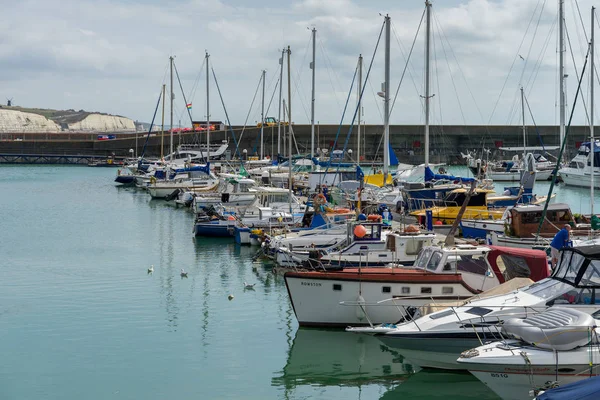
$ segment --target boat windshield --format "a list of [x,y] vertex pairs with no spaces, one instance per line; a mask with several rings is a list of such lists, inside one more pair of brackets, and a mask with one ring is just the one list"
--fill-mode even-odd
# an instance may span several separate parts
[[430,247],[427,247],[422,250],[417,258],[417,259],[414,264],[414,267],[424,269],[426,269],[430,258],[434,251],[434,249]]
[[572,285],[552,279],[545,279],[524,289],[523,292],[546,300],[550,300],[563,295],[574,289]]
[[553,278],[570,284],[576,287],[600,288],[600,260],[592,260],[576,252],[568,250],[563,250],[561,255],[560,264],[552,276]]

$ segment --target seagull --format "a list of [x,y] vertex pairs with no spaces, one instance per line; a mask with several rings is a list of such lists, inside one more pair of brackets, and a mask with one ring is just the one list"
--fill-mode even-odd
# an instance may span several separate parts
[[244,283],[244,288],[247,289],[253,289],[255,285],[256,284],[249,284],[245,282]]
[[180,275],[183,279],[184,277],[187,278],[188,276],[188,272],[184,271],[184,270],[182,267]]
[[229,294],[228,297],[229,300],[231,301],[234,297],[234,295],[233,294]]
[[519,57],[524,61],[525,60],[519,53]]
[[151,267],[147,269],[148,274],[152,274],[154,271],[154,267],[152,264]]

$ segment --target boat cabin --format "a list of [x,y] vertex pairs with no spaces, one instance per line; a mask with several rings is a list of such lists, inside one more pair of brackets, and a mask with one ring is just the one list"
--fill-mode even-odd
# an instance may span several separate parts
[[[522,238],[531,238],[538,232],[539,223],[542,219],[544,206],[540,205],[524,205],[511,208],[505,212],[509,226],[511,236]],[[555,234],[566,224],[571,224],[575,227],[575,221],[568,204],[562,203],[555,203],[548,206],[545,218],[540,233],[542,236],[551,237]]]
[[[600,245],[573,248],[562,248],[560,259],[552,274],[553,283],[544,286],[540,285],[539,293],[543,293],[543,297],[548,299],[547,306],[566,304],[581,305],[583,306],[588,305],[600,304]],[[533,286],[530,290],[530,292],[534,290]],[[596,305],[593,310],[597,310]]]

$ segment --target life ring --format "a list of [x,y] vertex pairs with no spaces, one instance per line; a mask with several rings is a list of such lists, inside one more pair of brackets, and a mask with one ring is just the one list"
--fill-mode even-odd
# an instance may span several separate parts
[[325,204],[327,201],[325,196],[321,193],[318,194],[313,197],[313,203],[318,204]]
[[375,214],[371,214],[366,218],[370,221],[381,221],[381,215]]
[[405,227],[404,232],[407,233],[418,233],[420,232],[420,228],[417,226],[413,225],[409,225]]
[[351,212],[351,210],[347,208],[338,208],[333,210],[334,213],[339,214],[347,213]]

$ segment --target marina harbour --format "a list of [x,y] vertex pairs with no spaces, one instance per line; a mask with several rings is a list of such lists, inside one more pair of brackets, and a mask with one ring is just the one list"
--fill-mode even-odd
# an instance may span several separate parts
[[[0,184],[3,225],[0,235],[4,257],[0,295],[2,329],[0,345],[4,360],[0,376],[3,399],[127,398],[263,398],[498,399],[486,386],[466,372],[423,370],[404,359],[400,351],[390,348],[372,336],[352,334],[339,329],[299,328],[282,276],[273,272],[273,264],[253,261],[257,248],[237,245],[232,240],[192,236],[193,214],[169,201],[151,199],[144,190],[114,185],[115,169],[68,166],[2,166]],[[587,212],[586,191],[558,185],[556,201],[574,203],[574,211]],[[535,187],[540,196],[547,191],[547,182]],[[465,167],[453,169],[456,173],[467,172]],[[180,277],[182,267],[188,274],[187,278]],[[245,283],[254,285],[252,289],[245,289]],[[153,264],[153,274],[146,271]]]
[[[344,0],[325,5],[307,0],[267,7],[264,1],[242,7],[232,2],[188,2],[171,13],[162,3],[146,8],[115,0],[116,24],[135,19],[149,26],[173,27],[151,45],[141,25],[135,35],[97,23],[106,10],[82,4],[81,23],[52,23],[57,45],[43,40],[46,34],[31,28],[41,47],[28,50],[27,67],[6,72],[9,78],[30,70],[43,78],[68,73],[68,79],[16,92],[25,99],[39,99],[25,91],[43,90],[62,110],[17,104],[9,94],[0,109],[0,323],[0,400],[141,399],[369,399],[588,400],[600,398],[600,145],[595,132],[595,9],[571,4],[566,16],[577,35],[566,35],[564,0],[555,4],[480,0],[446,4],[404,7],[398,18],[373,10],[381,5]],[[143,114],[143,119],[67,107],[76,101],[88,107]],[[268,59],[275,68],[263,69],[255,87],[248,72]],[[163,70],[152,58],[165,52],[165,43],[174,43]],[[16,3],[8,18],[19,21],[26,10]],[[9,90],[30,85],[29,80],[10,78]],[[243,26],[252,15],[260,15],[265,23]],[[174,41],[173,32],[187,32],[190,41]],[[129,64],[143,58],[145,67],[134,72]],[[310,72],[310,97],[302,77]],[[213,47],[199,53],[200,39]],[[320,89],[326,74],[332,88]],[[302,52],[302,33],[311,38]],[[91,24],[82,14],[99,15]],[[270,54],[284,37],[288,43]],[[550,54],[556,38],[556,61]],[[25,53],[15,48],[5,54]]]

